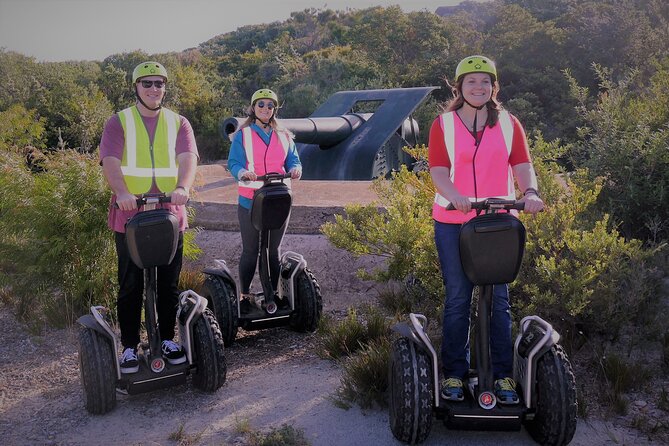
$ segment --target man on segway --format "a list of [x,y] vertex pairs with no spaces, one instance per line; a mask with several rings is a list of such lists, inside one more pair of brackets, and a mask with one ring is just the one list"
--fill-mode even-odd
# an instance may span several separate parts
[[100,146],[100,157],[103,173],[113,193],[109,208],[108,225],[114,231],[118,262],[119,293],[117,303],[117,310],[123,350],[120,361],[121,372],[127,374],[139,371],[137,348],[140,341],[140,329],[144,280],[144,272],[132,260],[126,245],[125,223],[138,212],[136,196],[147,193],[164,193],[171,196],[171,204],[163,204],[177,217],[179,224],[179,236],[176,254],[170,264],[157,268],[157,308],[162,356],[171,364],[182,364],[187,359],[181,346],[174,342],[176,316],[179,296],[178,281],[182,264],[183,232],[187,226],[186,204],[195,175],[199,156],[192,127],[186,118],[162,106],[168,80],[167,70],[159,62],[147,61],[136,66],[132,73],[133,88],[137,99],[136,104],[113,115],[106,123]]

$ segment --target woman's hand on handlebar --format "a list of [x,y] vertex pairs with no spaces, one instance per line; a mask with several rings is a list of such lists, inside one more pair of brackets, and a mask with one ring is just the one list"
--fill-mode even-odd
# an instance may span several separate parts
[[289,173],[291,174],[291,179],[300,179],[302,174],[302,170],[299,168],[295,167],[295,168],[290,169]]
[[117,194],[116,200],[116,204],[119,209],[123,211],[129,211],[134,210],[138,208],[137,202],[137,198],[134,194],[128,193]]
[[544,203],[538,195],[534,194],[526,194],[522,199],[517,201],[524,203],[524,208],[523,210],[525,213],[534,214],[541,212],[544,208]]
[[451,203],[455,209],[460,211],[465,214],[469,212],[472,208],[470,200],[466,197],[458,194],[458,195],[451,197]]
[[257,178],[257,176],[255,172],[249,171],[247,171],[243,173],[240,178],[241,181],[255,181]]

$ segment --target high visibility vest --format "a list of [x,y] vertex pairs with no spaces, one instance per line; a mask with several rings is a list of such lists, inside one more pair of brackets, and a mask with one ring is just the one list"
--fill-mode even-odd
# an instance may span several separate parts
[[148,133],[141,116],[136,106],[131,106],[118,113],[124,133],[125,141],[121,168],[128,191],[133,194],[142,194],[150,191],[154,178],[159,191],[166,193],[173,191],[177,185],[178,167],[176,156],[176,141],[181,122],[180,116],[170,110],[164,108],[160,111],[152,146]]
[[[290,146],[290,142],[288,134],[282,131],[273,131],[271,136],[269,145],[266,145],[260,136],[248,126],[242,129],[243,146],[245,151],[247,162],[245,168],[259,176],[270,172],[285,173],[285,161],[287,157]],[[264,183],[261,181],[238,181],[238,194],[246,198],[252,199],[254,191],[262,187]],[[290,188],[290,179],[284,181]]]
[[[458,191],[472,201],[482,201],[488,198],[515,199],[515,190],[512,169],[509,163],[513,139],[513,123],[508,111],[500,111],[498,122],[491,128],[485,127],[478,150],[470,132],[456,115],[455,111],[442,114],[440,118],[445,140],[445,144],[451,164],[450,179]],[[457,210],[445,210],[450,202],[437,192],[434,199],[432,216],[435,220],[444,223],[464,223],[475,216],[475,210],[465,214]]]

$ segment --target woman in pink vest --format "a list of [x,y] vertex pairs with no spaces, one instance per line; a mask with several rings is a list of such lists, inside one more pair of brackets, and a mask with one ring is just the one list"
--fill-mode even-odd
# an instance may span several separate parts
[[[250,286],[258,263],[260,234],[254,227],[251,220],[251,206],[254,191],[262,186],[262,182],[256,180],[258,176],[271,172],[283,173],[290,172],[292,179],[300,179],[302,171],[301,163],[291,133],[279,126],[276,119],[276,112],[278,108],[278,96],[270,89],[260,89],[253,94],[248,112],[248,118],[234,135],[228,159],[228,167],[233,177],[239,181],[238,215],[243,248],[239,264],[239,276],[242,299],[251,299]],[[288,218],[281,228],[270,231],[269,254],[270,272],[273,288],[277,288],[280,270],[279,255],[279,247],[288,223]]]
[[[471,56],[462,60],[456,68],[455,83],[452,87],[454,97],[447,105],[444,113],[436,118],[430,130],[428,158],[432,179],[437,191],[433,208],[435,239],[446,292],[443,315],[442,360],[443,379],[441,389],[442,398],[453,401],[464,400],[463,382],[469,370],[469,325],[470,307],[473,285],[463,272],[459,251],[459,236],[461,225],[475,215],[470,202],[492,197],[516,199],[514,178],[523,194],[526,212],[533,214],[539,212],[544,206],[537,189],[537,179],[533,168],[523,127],[515,117],[502,108],[497,98],[499,86],[495,65],[489,58],[482,56]],[[497,398],[503,404],[517,404],[519,400],[512,377],[513,367],[513,351],[511,333],[511,319],[507,284],[494,285],[490,334],[490,350]],[[456,210],[445,210],[452,203]]]

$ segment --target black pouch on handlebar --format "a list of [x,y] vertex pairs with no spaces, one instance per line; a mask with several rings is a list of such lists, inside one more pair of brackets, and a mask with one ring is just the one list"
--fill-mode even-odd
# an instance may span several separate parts
[[510,283],[515,279],[519,271],[524,251],[526,230],[520,219],[509,213],[480,214],[463,224],[459,238],[460,256],[464,272],[471,282],[477,285],[486,285]]
[[292,193],[288,186],[282,182],[266,184],[262,187],[254,191],[251,213],[251,217],[253,225],[257,231],[279,229],[287,219],[290,213],[292,201]]
[[126,231],[126,243],[133,262],[141,269],[167,265],[173,260],[177,248],[179,233],[178,218],[167,209],[155,209],[138,213],[128,220],[125,227]]

